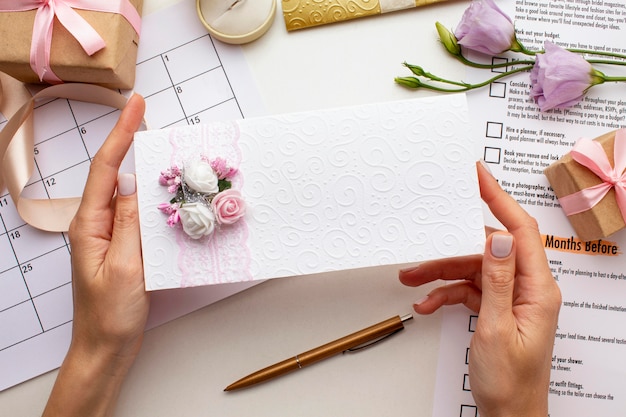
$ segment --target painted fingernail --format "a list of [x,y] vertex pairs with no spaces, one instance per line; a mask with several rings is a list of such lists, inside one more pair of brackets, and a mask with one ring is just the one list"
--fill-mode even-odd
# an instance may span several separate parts
[[425,301],[430,297],[427,295],[423,297],[418,300],[413,304],[418,305],[419,305],[425,302]]
[[491,246],[491,253],[494,257],[499,258],[504,258],[508,256],[511,252],[513,241],[513,236],[509,234],[497,233],[492,235]]
[[418,269],[419,268],[419,264],[418,266],[406,267],[408,268],[400,269],[399,273],[405,273],[412,272]]
[[484,159],[480,159],[479,161],[483,168],[491,174],[493,175],[493,174],[489,166]]
[[117,186],[118,194],[122,196],[126,196],[134,194],[136,190],[135,175],[130,173],[121,173],[118,177],[118,184]]

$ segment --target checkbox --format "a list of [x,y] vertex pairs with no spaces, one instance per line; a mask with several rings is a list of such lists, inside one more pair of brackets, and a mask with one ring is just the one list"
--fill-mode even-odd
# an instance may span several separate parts
[[[496,57],[492,57],[492,65],[496,65],[500,64],[507,63],[509,62],[508,58]],[[496,68],[492,68],[492,72],[495,73],[506,73],[508,70],[508,65],[506,66]]]
[[485,147],[483,160],[488,163],[500,164],[501,149],[500,148],[490,147]]
[[502,139],[503,131],[503,123],[493,122],[487,122],[486,127],[486,134],[485,132],[486,137],[491,138]]
[[505,98],[506,96],[506,88],[507,84],[503,82],[494,82],[490,84],[489,91],[489,95],[490,97],[501,98]]
[[478,318],[478,316],[474,315],[470,315],[469,320],[468,331],[471,332],[475,332]]
[[469,380],[469,376],[468,374],[464,374],[463,379],[463,391],[471,391],[470,383]]
[[493,148],[489,146],[485,146],[485,152],[483,155],[483,160],[488,163],[491,164],[499,164],[500,162],[500,157],[501,149],[499,148]]
[[468,405],[462,404],[461,407],[460,417],[478,417],[478,414],[477,407],[473,405]]

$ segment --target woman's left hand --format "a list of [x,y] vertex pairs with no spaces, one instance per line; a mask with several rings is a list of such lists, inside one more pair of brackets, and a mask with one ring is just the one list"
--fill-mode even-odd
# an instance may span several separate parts
[[118,174],[119,167],[132,142],[135,132],[140,126],[146,105],[140,96],[134,95],[128,102],[118,122],[92,161],[81,204],[70,226],[69,235],[72,251],[72,262],[74,309],[73,331],[71,344],[44,412],[44,416],[103,416],[112,414],[123,381],[140,349],[149,309],[149,296],[144,287],[135,178],[132,174]]

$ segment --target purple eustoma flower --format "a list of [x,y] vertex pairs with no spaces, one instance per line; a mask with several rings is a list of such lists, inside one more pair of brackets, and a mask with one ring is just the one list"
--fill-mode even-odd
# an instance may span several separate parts
[[470,5],[466,10],[455,32],[455,35],[459,44],[468,49],[490,55],[496,55],[513,48],[518,45],[512,20],[495,4],[493,0],[473,0]]
[[531,88],[530,95],[538,105],[541,111],[546,111],[557,108],[566,108],[577,104],[584,96],[590,87],[604,82],[604,74],[594,69],[589,62],[579,55],[566,50],[550,42],[545,42],[545,53],[537,54],[534,66],[530,74]]

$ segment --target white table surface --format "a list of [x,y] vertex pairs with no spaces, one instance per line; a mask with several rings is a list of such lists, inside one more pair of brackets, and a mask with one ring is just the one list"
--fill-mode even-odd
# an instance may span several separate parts
[[[433,286],[417,289],[402,286],[397,279],[397,266],[269,281],[147,332],[142,351],[123,388],[116,416],[377,416],[431,416],[441,318],[439,314],[417,318],[407,325],[407,330],[380,345],[359,353],[335,357],[303,370],[247,390],[228,393],[222,391],[227,384],[255,370],[395,315],[410,312],[413,301],[422,297]],[[425,64],[426,69],[453,78],[463,78],[464,68],[446,55],[438,42],[434,22],[440,21],[450,28],[457,24],[469,2],[455,0],[423,7],[287,33],[279,5],[274,25],[265,36],[242,47],[269,113],[284,113],[425,96],[430,93],[409,91],[394,84],[393,76],[408,75],[402,61]],[[53,371],[0,393],[0,416],[33,416],[41,414],[57,373]],[[144,15],[173,4],[177,0],[144,0]]]

